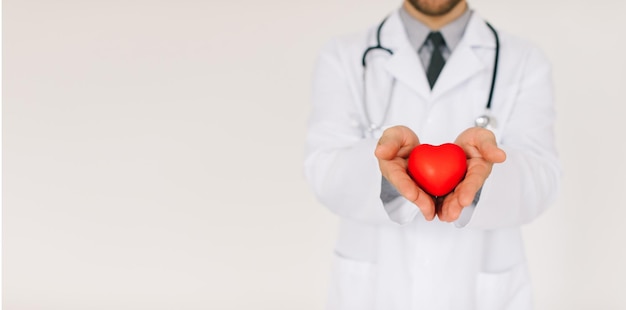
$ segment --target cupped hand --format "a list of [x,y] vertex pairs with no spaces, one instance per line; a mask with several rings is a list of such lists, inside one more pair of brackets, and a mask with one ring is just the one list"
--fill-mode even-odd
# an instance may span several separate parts
[[467,172],[465,177],[456,187],[454,191],[446,196],[437,208],[437,216],[441,221],[452,222],[456,220],[464,207],[471,205],[476,195],[490,174],[494,163],[501,163],[505,161],[506,157],[506,153],[498,147],[494,134],[489,130],[477,127],[473,127],[466,130],[457,137],[455,143],[463,149],[467,157]]
[[419,187],[408,174],[407,169],[407,159],[413,149],[420,144],[418,137],[412,130],[404,126],[394,126],[384,131],[378,142],[375,152],[382,174],[396,189],[403,197],[412,202],[418,207],[426,220],[433,220],[436,212],[434,199]]

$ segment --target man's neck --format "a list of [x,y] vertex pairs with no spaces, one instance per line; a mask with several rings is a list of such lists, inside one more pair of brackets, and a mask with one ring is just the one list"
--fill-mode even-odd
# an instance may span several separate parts
[[430,16],[423,13],[419,11],[414,7],[407,1],[405,0],[403,4],[404,8],[410,15],[418,20],[427,26],[432,30],[438,30],[449,23],[460,17],[464,13],[467,8],[467,4],[466,1],[462,1],[457,4],[451,11],[444,15],[440,16]]

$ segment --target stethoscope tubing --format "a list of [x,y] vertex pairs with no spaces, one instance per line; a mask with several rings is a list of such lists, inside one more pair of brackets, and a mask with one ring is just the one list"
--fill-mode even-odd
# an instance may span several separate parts
[[490,89],[489,95],[486,108],[489,112],[491,109],[493,94],[495,87],[497,75],[499,59],[500,47],[500,42],[498,34],[494,27],[488,22],[485,22],[492,32],[493,33],[496,46],[495,49],[494,64]]
[[381,34],[382,28],[386,21],[387,21],[388,17],[386,17],[379,25],[377,29],[376,40],[377,44],[375,46],[371,46],[366,49],[363,54],[362,59],[362,65],[365,70],[366,66],[366,58],[368,53],[373,50],[379,49],[383,50],[387,52],[391,55],[393,55],[393,51],[390,49],[386,48],[381,45]]
[[[495,120],[490,115],[494,91],[497,78],[498,65],[500,56],[500,42],[498,34],[494,27],[490,23],[485,22],[488,27],[493,33],[496,46],[495,49],[494,64],[489,94],[486,106],[486,114],[479,116],[476,120],[476,126],[483,127],[487,127],[494,124]],[[378,26],[376,32],[376,45],[370,46],[364,51],[362,56],[363,76],[363,101],[366,119],[369,123],[369,127],[368,130],[372,131],[380,128],[381,124],[377,124],[373,122],[367,107],[367,96],[365,78],[365,72],[367,68],[367,63],[366,59],[369,52],[379,49],[384,51],[393,56],[393,50],[382,46],[381,39],[381,35],[382,29],[388,18],[387,16]],[[382,119],[382,123],[386,119],[391,101],[390,102],[395,82],[395,78],[393,80],[387,106]]]

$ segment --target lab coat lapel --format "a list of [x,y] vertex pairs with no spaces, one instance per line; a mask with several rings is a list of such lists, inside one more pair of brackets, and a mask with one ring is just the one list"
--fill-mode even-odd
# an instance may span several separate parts
[[477,54],[477,49],[486,48],[495,49],[495,39],[491,31],[480,16],[474,11],[462,39],[447,61],[432,91],[433,100],[449,91],[453,90],[460,84],[477,74],[486,71],[491,65],[486,62],[494,60],[483,60]]
[[413,48],[409,41],[405,29],[396,10],[388,19],[383,28],[383,32],[381,38],[383,46],[388,46],[393,51],[393,55],[389,59],[386,65],[387,71],[399,82],[405,84],[419,95],[425,98],[430,97],[431,93],[429,85],[426,78],[425,71],[417,53]]

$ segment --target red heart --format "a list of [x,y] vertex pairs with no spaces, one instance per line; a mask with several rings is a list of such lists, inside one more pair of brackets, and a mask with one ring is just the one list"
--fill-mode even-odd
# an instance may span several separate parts
[[466,155],[461,147],[451,143],[447,143],[439,146],[424,144],[419,145],[413,149],[408,158],[408,173],[421,188],[428,193],[434,196],[443,196],[451,192],[464,177],[467,169]]

